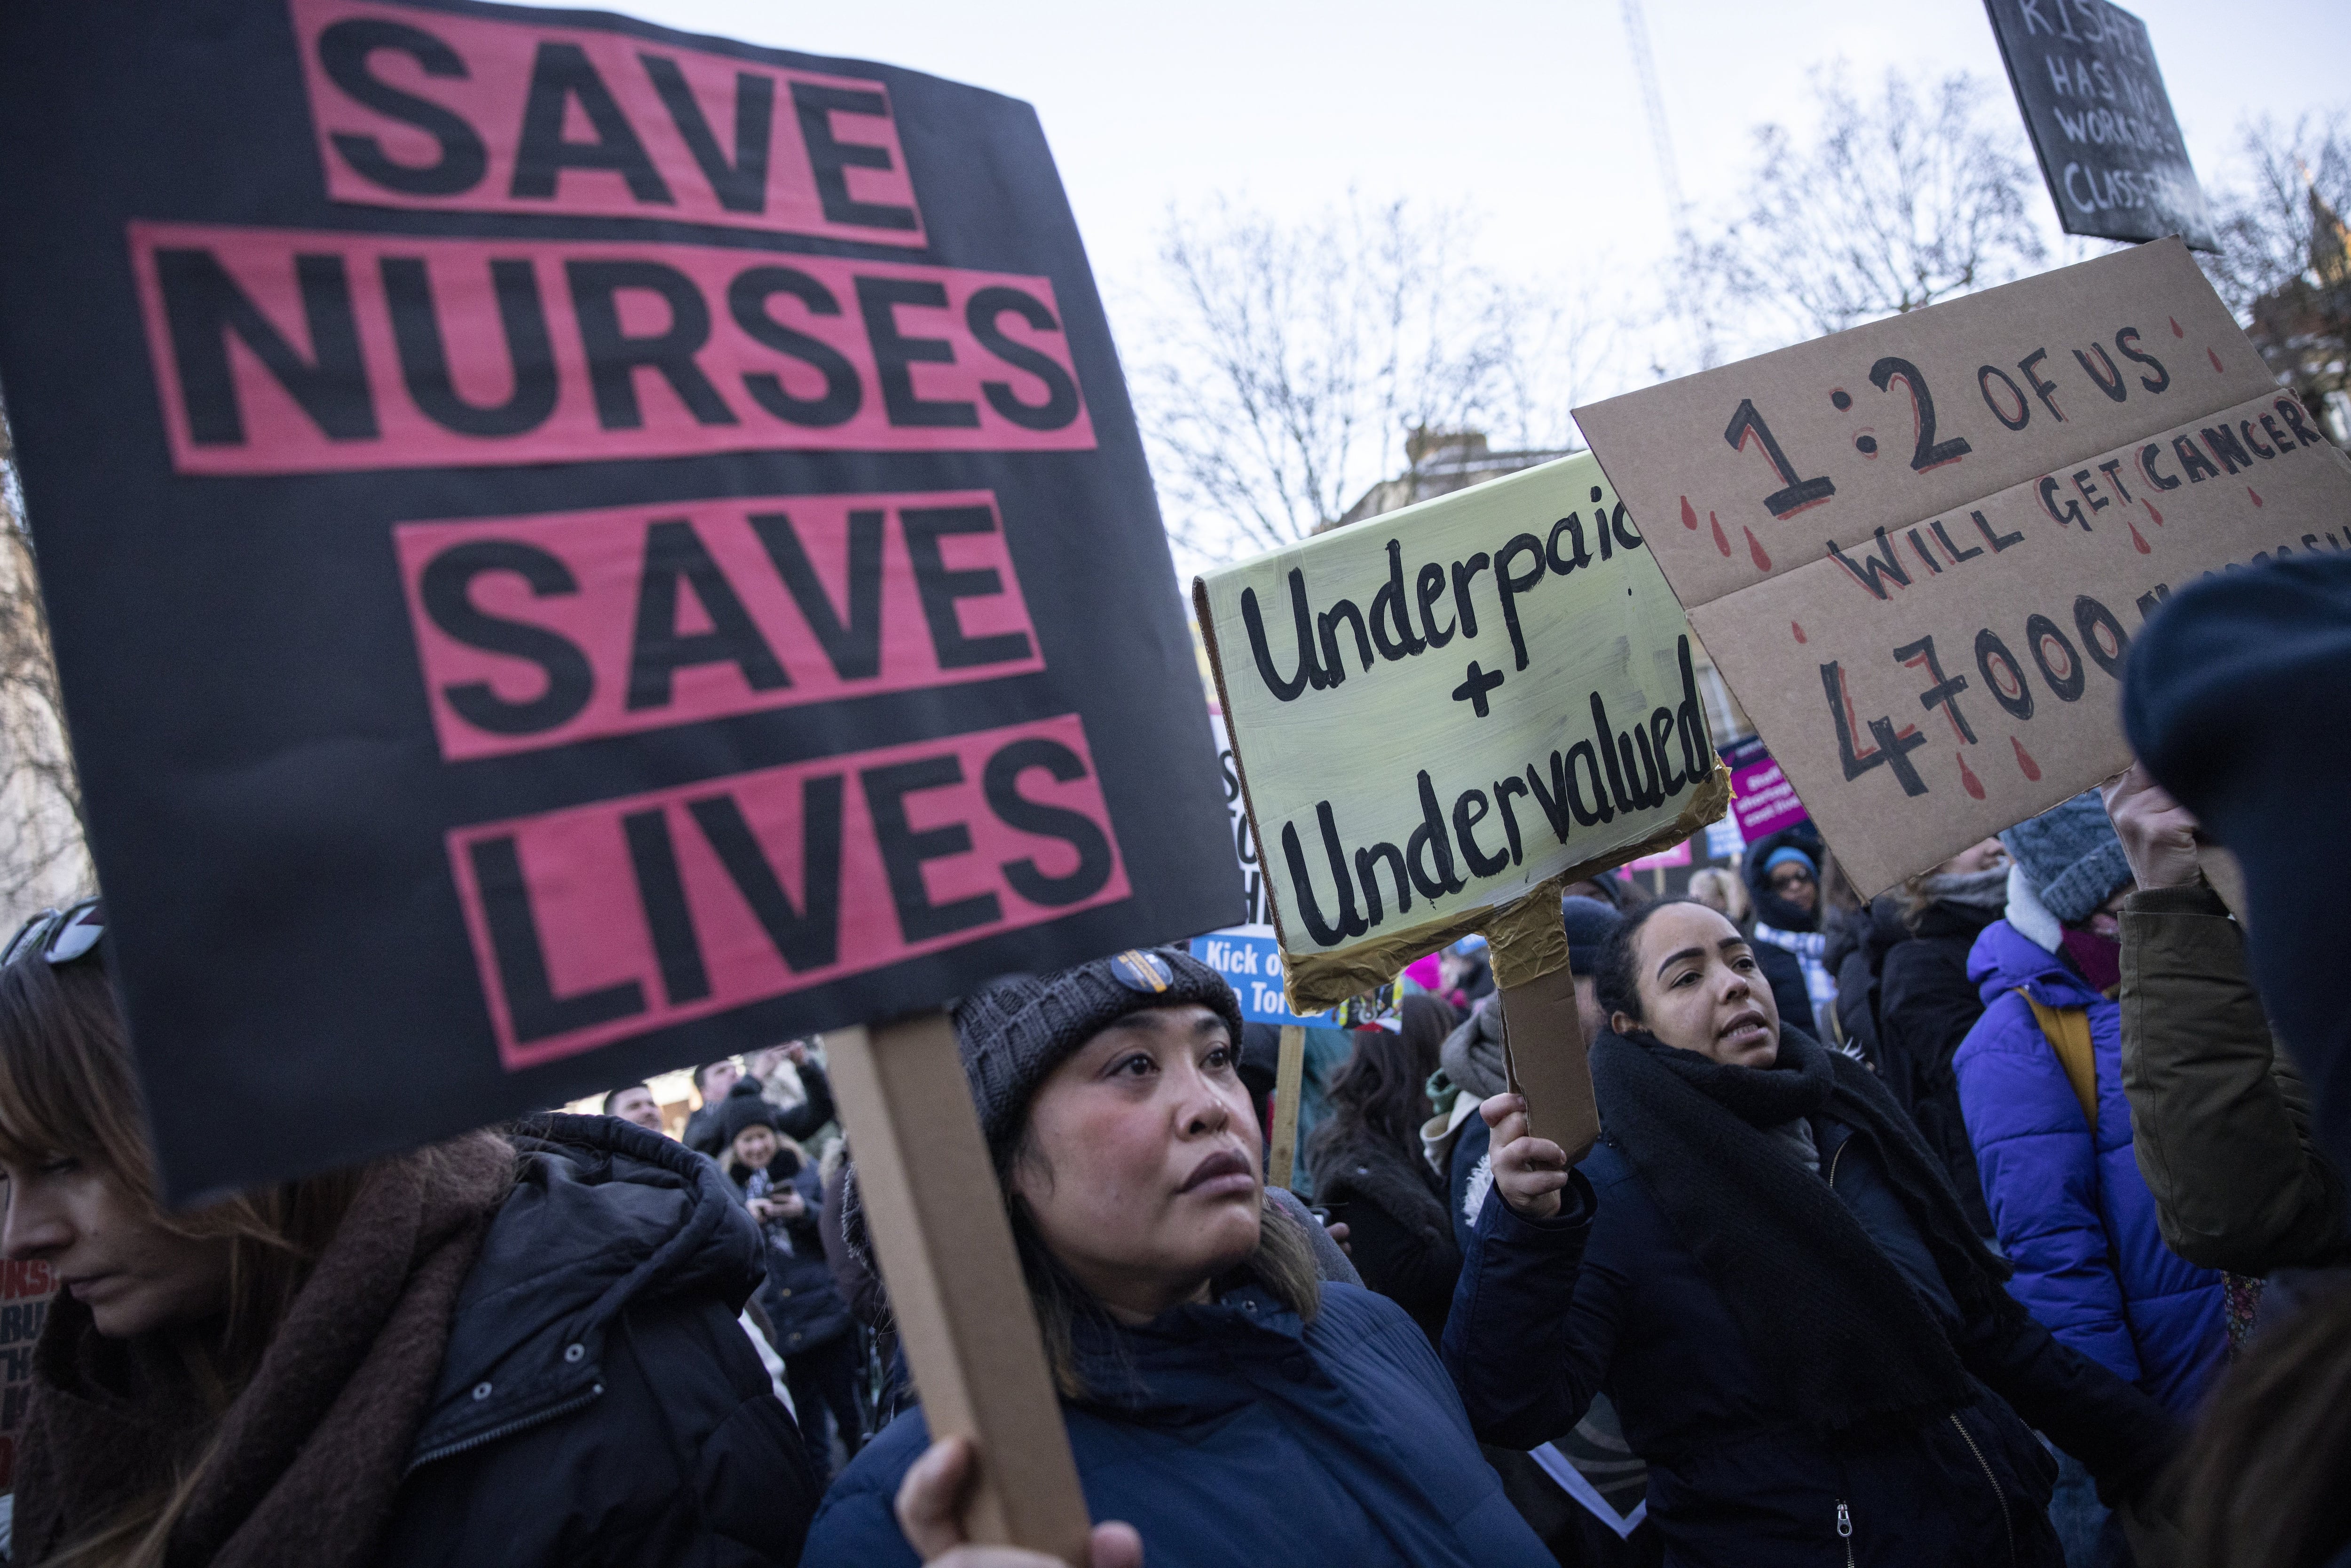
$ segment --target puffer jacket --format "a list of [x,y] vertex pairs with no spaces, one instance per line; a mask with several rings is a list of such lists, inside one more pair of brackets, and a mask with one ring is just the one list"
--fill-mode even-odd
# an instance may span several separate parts
[[[1953,1059],[1959,1094],[1987,1203],[2001,1245],[2017,1268],[2010,1291],[2060,1339],[2137,1385],[2177,1415],[2187,1416],[2224,1359],[2226,1340],[2222,1280],[2175,1255],[2163,1242],[2154,1201],[2134,1154],[2131,1113],[2121,1081],[2120,1006],[2092,990],[2072,967],[2002,919],[1986,926],[1971,950],[1969,970],[1986,1008]],[[2097,1116],[2094,1134],[2057,1055],[2021,990],[2050,1009],[2085,1009],[2090,1021],[2096,1072]]]
[[[1062,1409],[1091,1517],[1135,1525],[1150,1568],[1227,1568],[1233,1563],[1340,1564],[1359,1568],[1549,1568],[1555,1561],[1513,1509],[1473,1442],[1459,1399],[1422,1332],[1395,1303],[1353,1286],[1324,1283],[1318,1314],[1308,1324],[1254,1283],[1228,1291],[1211,1303],[1178,1307],[1138,1329],[1081,1323],[1076,1329],[1078,1368],[1096,1395]],[[920,1409],[903,1414],[862,1451],[831,1489],[808,1541],[807,1568],[914,1568],[918,1560],[895,1523],[891,1503],[904,1475],[929,1443]]]
[[2137,1163],[2153,1197],[2164,1240],[2182,1258],[2205,1267],[2262,1276],[2286,1267],[2338,1267],[2351,1262],[2351,1233],[2344,1181],[2311,1140],[2308,1091],[2274,1037],[2247,967],[2243,934],[2219,896],[2204,886],[2135,892],[2122,915],[2120,1075],[2134,1123]]
[[[1648,1513],[1663,1535],[1668,1568],[1974,1568],[1991,1563],[2057,1568],[2063,1555],[2044,1517],[2056,1467],[2026,1424],[2042,1428],[2101,1475],[2140,1486],[2167,1459],[2175,1436],[2137,1396],[2105,1378],[2021,1313],[1959,1322],[1952,1343],[1980,1388],[1974,1404],[1912,1427],[1876,1423],[1834,1437],[1818,1436],[1790,1416],[1774,1379],[1746,1347],[1738,1321],[1698,1256],[1676,1232],[1620,1147],[1606,1137],[1574,1171],[1559,1217],[1531,1221],[1492,1195],[1481,1210],[1445,1337],[1444,1354],[1481,1440],[1523,1449],[1567,1432],[1600,1392],[1613,1399],[1632,1449],[1649,1462]],[[1848,1127],[1815,1119],[1823,1176],[1875,1240],[1908,1224],[1900,1198]]]
[[795,1428],[736,1318],[761,1277],[759,1236],[715,1166],[680,1145],[614,1118],[554,1115],[512,1135],[519,1155],[517,1186],[496,1215],[458,1301],[434,1399],[414,1440],[381,1562],[389,1568],[528,1568],[535,1564],[670,1564],[733,1568],[794,1563],[817,1500],[816,1482]]

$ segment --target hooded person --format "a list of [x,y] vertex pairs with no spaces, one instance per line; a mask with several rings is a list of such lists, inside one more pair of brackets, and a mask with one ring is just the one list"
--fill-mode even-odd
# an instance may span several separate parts
[[2150,1488],[2175,1449],[2177,1427],[2159,1405],[2050,1336],[2002,1289],[2007,1267],[1974,1236],[1937,1161],[1873,1071],[1782,1023],[1750,942],[1718,911],[1671,900],[1628,917],[1604,958],[1597,993],[1611,1019],[1590,1052],[1604,1140],[1587,1155],[1529,1135],[1523,1101],[1502,1094],[1481,1109],[1493,1129],[1495,1187],[1480,1213],[1445,1335],[1445,1355],[1481,1438],[1523,1448],[1567,1428],[1599,1391],[1612,1397],[1632,1448],[1649,1462],[1648,1513],[1677,1568],[1808,1568],[1841,1561],[1864,1568],[1973,1568],[1987,1562],[2055,1568],[2063,1554],[2044,1515],[2055,1468],[2032,1428],[2085,1459],[2113,1497],[2136,1500]]
[[1821,860],[1823,852],[1818,831],[1805,821],[1767,835],[1747,848],[1743,863],[1752,915],[1747,928],[1758,963],[1772,989],[1782,1017],[1809,1031],[1819,1009],[1835,1006],[1836,978],[1826,964],[1826,938],[1822,930]]
[[65,1281],[31,1354],[30,1404],[16,1445],[13,1561],[230,1568],[435,1563],[453,1568],[687,1562],[784,1565],[795,1561],[819,1490],[790,1420],[736,1319],[760,1278],[759,1238],[712,1164],[676,1143],[613,1118],[554,1115],[173,1213],[162,1207],[128,1046],[100,957],[57,936],[101,919],[93,907],[22,934],[0,974],[0,1174],[6,1177],[5,1255],[47,1264]]
[[[1005,979],[961,1001],[953,1013],[958,1044],[1038,1317],[1081,1482],[1092,1517],[1130,1525],[1153,1565],[1255,1562],[1542,1568],[1553,1561],[1512,1510],[1473,1442],[1458,1397],[1418,1325],[1396,1304],[1361,1288],[1319,1279],[1308,1228],[1262,1186],[1260,1136],[1236,1071],[1239,1006],[1220,975],[1178,949],[1128,952],[1047,977]],[[809,1536],[808,1568],[883,1568],[919,1562],[909,1531],[935,1552],[955,1543],[936,1524],[967,1447],[931,1444],[920,1408],[900,1415],[836,1481]],[[862,1236],[853,1203],[845,1230]]]
[[[2280,1195],[2338,1186],[2351,1165],[2351,1011],[2344,1006],[2339,977],[2351,925],[2344,897],[2351,863],[2336,828],[2340,780],[2351,772],[2351,561],[2337,553],[2284,553],[2267,564],[2209,576],[2172,596],[2135,640],[2125,673],[2124,727],[2147,771],[2243,869],[2245,922],[2226,939],[2258,988],[2257,1004],[2309,1084],[2309,1153],[2296,1159],[2294,1126],[2260,1067],[2236,1082],[2272,1095],[2271,1116],[2283,1124],[2244,1151],[2283,1176]],[[2341,1563],[2351,1557],[2351,1500],[2342,1484],[2351,1448],[2351,1290],[2336,1274],[2331,1283],[2310,1280],[2297,1309],[2273,1313],[2274,1284],[2262,1303],[2263,1326],[2211,1397],[2182,1472],[2188,1561],[2198,1567],[2242,1563]],[[2325,1252],[2325,1217],[2340,1215],[2339,1200],[2325,1199],[2298,1247]],[[2167,884],[2160,896],[2174,901],[2210,890]],[[2210,921],[2225,920],[2213,902],[2191,905]],[[2299,1166],[2332,1155],[2331,1168],[2308,1176]]]
[[2118,906],[2132,886],[2129,866],[2095,791],[2075,797],[2001,835],[2011,857],[2005,917],[1985,926],[1970,952],[1969,971],[1985,1007],[1952,1058],[1959,1099],[1998,1244],[2016,1268],[2010,1290],[2056,1336],[2186,1417],[2226,1355],[2224,1285],[2218,1272],[2191,1265],[2163,1246],[2151,1195],[2138,1168],[2120,1062],[2120,1006],[2107,994],[2119,981]]

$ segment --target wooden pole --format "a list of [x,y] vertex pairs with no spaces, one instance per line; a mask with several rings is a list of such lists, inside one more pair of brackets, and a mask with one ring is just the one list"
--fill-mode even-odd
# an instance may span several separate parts
[[963,1435],[973,1442],[977,1460],[962,1521],[967,1540],[975,1544],[1019,1546],[1081,1565],[1088,1561],[1090,1521],[1040,1335],[947,1014],[934,1012],[889,1025],[837,1031],[824,1037],[831,1081],[853,1153],[861,1199],[893,1317],[932,1438]]
[[1506,1061],[1511,1088],[1526,1099],[1531,1134],[1558,1143],[1573,1163],[1581,1159],[1598,1139],[1600,1125],[1571,968],[1564,965],[1531,980],[1500,988]]
[[1303,1070],[1304,1027],[1286,1024],[1280,1028],[1276,1086],[1269,1160],[1269,1184],[1284,1188],[1292,1187]]

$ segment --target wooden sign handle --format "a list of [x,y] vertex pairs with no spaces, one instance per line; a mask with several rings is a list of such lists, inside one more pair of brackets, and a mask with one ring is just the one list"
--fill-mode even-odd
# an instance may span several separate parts
[[1286,1024],[1280,1028],[1275,1094],[1272,1112],[1268,1178],[1269,1185],[1287,1188],[1292,1187],[1303,1073],[1304,1027]]
[[1571,968],[1563,966],[1531,980],[1500,988],[1507,1067],[1511,1088],[1527,1101],[1531,1134],[1559,1144],[1573,1164],[1582,1159],[1598,1139],[1600,1125]]
[[934,1012],[889,1025],[837,1031],[823,1037],[831,1082],[849,1136],[872,1249],[932,1438],[962,1435],[973,1442],[977,1462],[962,1518],[966,1539],[975,1544],[1019,1546],[1081,1565],[1088,1561],[1090,1521],[1041,1341],[947,1014]]

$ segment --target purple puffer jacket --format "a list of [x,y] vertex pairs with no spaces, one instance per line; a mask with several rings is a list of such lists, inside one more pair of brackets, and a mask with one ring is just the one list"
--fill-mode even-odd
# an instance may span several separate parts
[[[2134,1159],[2129,1112],[2119,1077],[2119,1005],[2095,993],[2070,967],[2002,920],[1985,927],[1970,952],[1968,971],[1987,1006],[1954,1057],[1962,1110],[2000,1244],[2017,1267],[2009,1290],[2058,1339],[2112,1370],[2183,1417],[2189,1416],[2226,1351],[2221,1275],[2179,1260],[2161,1240],[2154,1202]],[[2099,1102],[2095,1138],[2060,1061],[2019,988],[2048,1008],[2086,1008],[2092,1029]]]

